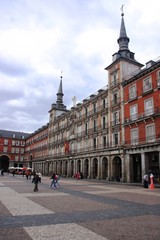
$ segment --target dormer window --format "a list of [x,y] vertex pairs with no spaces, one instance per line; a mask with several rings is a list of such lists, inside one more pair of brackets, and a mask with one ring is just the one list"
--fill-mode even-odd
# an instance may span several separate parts
[[143,91],[144,93],[149,91],[152,90],[152,83],[150,75],[149,77],[145,78],[143,81]]

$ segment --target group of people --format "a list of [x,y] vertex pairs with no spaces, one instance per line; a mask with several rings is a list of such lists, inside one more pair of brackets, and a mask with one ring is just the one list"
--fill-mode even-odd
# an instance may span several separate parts
[[148,188],[149,187],[150,179],[151,178],[155,179],[154,178],[154,176],[151,172],[148,176],[148,174],[145,174],[143,177],[143,186],[144,188]]

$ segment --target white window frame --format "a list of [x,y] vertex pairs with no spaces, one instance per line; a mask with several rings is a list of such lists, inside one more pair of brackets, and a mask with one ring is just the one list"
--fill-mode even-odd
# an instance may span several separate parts
[[144,93],[149,91],[152,90],[152,81],[151,76],[149,76],[143,80],[143,91]]
[[8,139],[4,139],[4,145],[8,145]]
[[130,133],[131,143],[133,145],[137,145],[139,142],[139,129],[137,128],[133,128],[135,129],[131,129]]
[[138,110],[137,104],[130,106],[130,118],[132,121],[137,119],[138,117],[138,113],[137,108]]
[[146,125],[145,129],[146,133],[146,142],[154,142],[156,138],[155,135],[155,124],[153,123],[154,124],[150,124]]
[[3,151],[5,154],[8,150],[8,147],[6,146],[3,147]]
[[145,116],[147,116],[152,115],[154,112],[154,105],[153,98],[148,98],[150,99],[146,99],[144,102],[144,104]]
[[135,84],[129,87],[129,98],[130,100],[136,98],[137,94],[136,93],[136,84]]

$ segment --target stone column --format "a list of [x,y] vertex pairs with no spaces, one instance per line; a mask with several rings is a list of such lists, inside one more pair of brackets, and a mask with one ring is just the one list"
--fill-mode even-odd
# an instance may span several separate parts
[[90,158],[88,158],[88,179],[89,179],[93,176],[92,171],[92,159]]
[[142,180],[143,178],[143,177],[146,173],[146,167],[145,158],[145,154],[143,153],[141,153],[141,160],[142,174]]
[[99,179],[97,180],[102,179],[101,170],[101,164],[102,166],[101,161],[102,163],[101,157],[96,158],[98,159],[98,172],[97,179]]
[[125,156],[126,164],[126,180],[128,183],[133,181],[133,168],[132,167],[133,163],[133,159],[132,155],[131,155],[128,153],[127,152]]
[[126,181],[125,168],[126,170],[125,163],[126,155],[123,154],[123,156],[121,158],[122,174],[122,182],[125,182]]

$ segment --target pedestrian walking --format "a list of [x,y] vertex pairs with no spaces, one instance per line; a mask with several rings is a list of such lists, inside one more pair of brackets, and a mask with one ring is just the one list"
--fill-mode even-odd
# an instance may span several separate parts
[[32,181],[33,184],[34,182],[34,192],[38,191],[38,185],[39,179],[39,175],[36,173],[33,178]]
[[80,178],[81,176],[81,175],[79,171],[78,171],[76,175],[77,182]]
[[148,188],[148,175],[146,173],[143,177],[143,186],[144,188]]
[[51,179],[51,182],[50,187],[53,187],[54,183],[55,173],[53,173],[50,179]]
[[4,171],[5,170],[1,169],[1,176],[4,176]]

